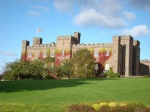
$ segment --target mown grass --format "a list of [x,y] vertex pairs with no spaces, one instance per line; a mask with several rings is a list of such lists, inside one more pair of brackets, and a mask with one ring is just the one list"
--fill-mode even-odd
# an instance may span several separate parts
[[84,103],[88,102],[109,101],[140,102],[148,106],[150,106],[150,79],[148,78],[121,78],[119,79],[97,79],[69,80],[37,80],[15,81],[8,81],[0,82],[0,111],[7,112],[60,112],[64,112],[66,106],[73,104]]

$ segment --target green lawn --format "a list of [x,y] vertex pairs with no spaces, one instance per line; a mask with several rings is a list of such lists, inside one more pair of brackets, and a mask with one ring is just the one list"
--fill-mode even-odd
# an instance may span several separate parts
[[0,82],[0,112],[3,111],[3,112],[7,111],[12,112],[64,112],[66,106],[69,105],[73,104],[90,102],[107,101],[139,101],[148,106],[150,106],[150,79],[148,78],[122,78],[120,79],[102,79],[80,80],[38,80],[14,81],[10,81]]

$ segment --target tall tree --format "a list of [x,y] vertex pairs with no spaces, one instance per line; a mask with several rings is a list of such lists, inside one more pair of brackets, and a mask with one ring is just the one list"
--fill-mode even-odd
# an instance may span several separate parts
[[61,67],[60,65],[61,72],[64,78],[65,77],[66,79],[66,76],[69,80],[71,75],[72,75],[71,66],[71,61],[69,60],[63,60],[62,63]]
[[91,53],[88,49],[84,48],[80,49],[79,49],[75,52],[74,52],[72,60],[72,66],[73,64],[72,69],[73,73],[76,78],[87,78],[94,77],[94,69],[95,63],[94,65],[94,60]]

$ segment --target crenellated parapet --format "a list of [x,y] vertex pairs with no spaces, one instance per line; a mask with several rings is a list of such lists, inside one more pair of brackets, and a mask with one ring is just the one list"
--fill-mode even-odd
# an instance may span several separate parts
[[64,36],[57,36],[57,40],[76,40],[76,38],[74,36],[70,35],[66,35]]
[[112,44],[110,43],[99,43],[95,44],[79,44],[75,45],[74,43],[73,48],[79,48],[82,47],[80,48],[85,47],[94,47],[92,48],[97,47],[99,48],[104,47],[112,47]]
[[137,46],[135,45],[140,46],[140,42],[138,40],[134,40],[133,43],[134,46]]
[[27,46],[28,49],[40,48],[38,49],[42,48],[44,49],[45,48],[50,48],[48,49],[53,48],[57,45],[54,43],[55,42],[48,44],[39,44],[41,45],[37,44],[36,46]]

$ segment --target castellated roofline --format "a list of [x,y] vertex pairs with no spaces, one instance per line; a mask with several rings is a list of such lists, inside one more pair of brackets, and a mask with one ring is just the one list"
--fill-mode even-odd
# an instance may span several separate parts
[[47,48],[54,47],[57,45],[54,43],[55,42],[48,44],[39,44],[41,45],[37,44],[36,46],[29,46],[29,48],[38,47],[46,48],[49,47]]
[[70,35],[64,35],[62,36],[57,36],[57,40],[70,39],[74,38],[74,36]]
[[113,38],[117,38],[126,39],[132,39],[134,38],[130,35],[117,35],[113,36]]
[[136,40],[134,40],[133,43],[134,47],[136,45],[140,45],[140,41]]
[[113,44],[111,43],[98,43],[96,44],[73,44],[73,47],[79,47],[79,46],[83,47],[83,46],[87,47],[91,47],[95,46],[99,47],[106,46],[104,47],[109,46],[109,47]]

